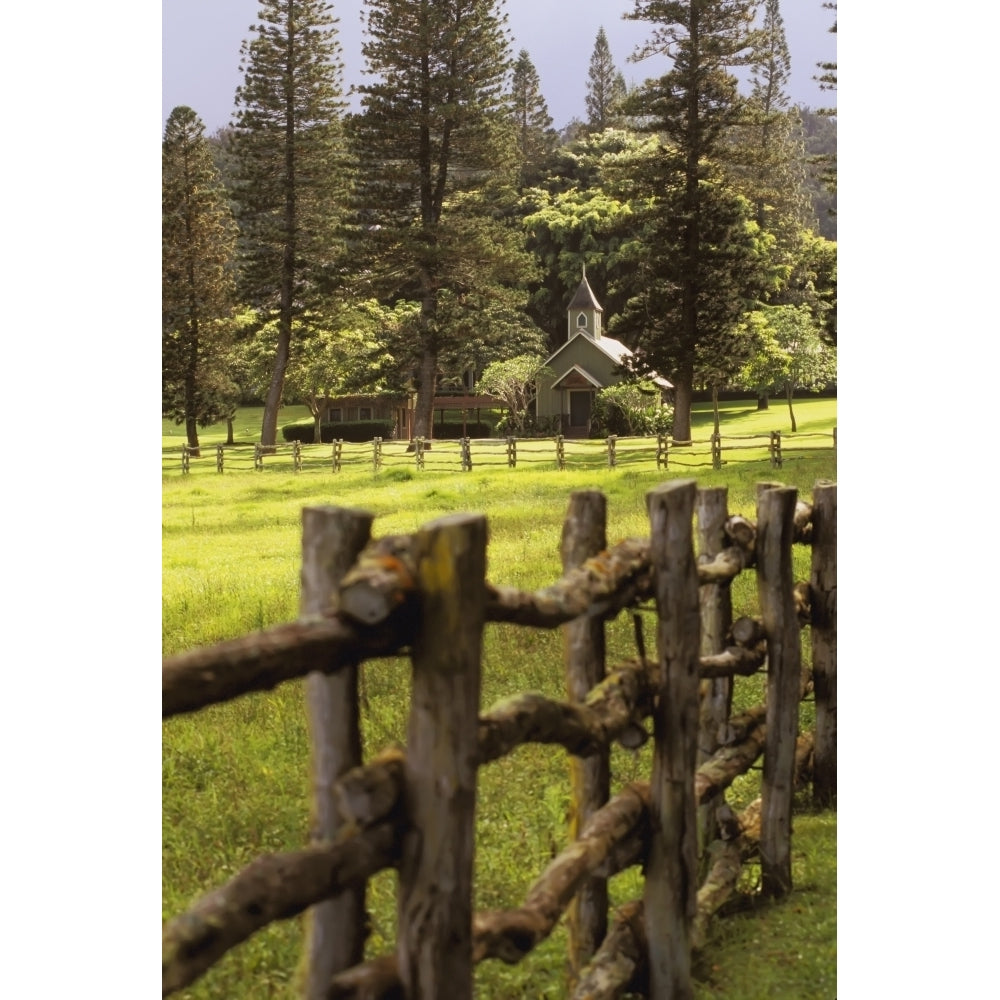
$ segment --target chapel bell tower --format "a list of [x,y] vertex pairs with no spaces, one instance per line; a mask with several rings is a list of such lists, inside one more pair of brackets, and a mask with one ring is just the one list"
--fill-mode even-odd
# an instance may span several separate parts
[[576,333],[583,333],[596,341],[601,339],[601,323],[603,310],[596,298],[587,280],[584,264],[582,280],[568,306],[568,328],[567,341],[573,338]]

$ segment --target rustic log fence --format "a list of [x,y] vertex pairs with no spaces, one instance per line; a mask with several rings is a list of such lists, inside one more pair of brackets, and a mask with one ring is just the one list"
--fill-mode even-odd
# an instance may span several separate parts
[[[606,499],[596,490],[572,494],[561,543],[563,577],[531,594],[485,581],[487,520],[474,514],[443,517],[411,535],[370,540],[373,514],[324,506],[303,510],[303,588],[299,621],[164,660],[163,715],[168,718],[304,676],[312,746],[313,814],[309,847],[261,857],[164,927],[163,995],[179,991],[261,927],[309,910],[307,997],[472,997],[472,967],[488,957],[517,963],[568,915],[571,997],[612,997],[641,984],[656,1000],[691,997],[691,948],[703,946],[710,917],[736,890],[742,859],[759,856],[762,892],[779,897],[791,891],[790,818],[795,781],[812,765],[814,800],[827,807],[836,801],[836,484],[817,482],[810,505],[780,483],[759,484],[756,521],[727,514],[725,488],[698,490],[691,480],[674,480],[646,494],[651,537],[606,546]],[[570,843],[538,877],[521,907],[473,914],[471,896],[477,769],[530,741],[562,745],[572,755]],[[562,703],[536,694],[517,695],[479,715],[482,631],[490,621],[563,630],[568,699]],[[407,751],[387,750],[366,764],[361,760],[357,676],[362,660],[407,652],[413,664]],[[399,870],[396,954],[363,961],[366,879],[387,866]],[[656,609],[656,656],[648,659],[637,615],[637,659],[606,668],[603,623],[652,599]],[[609,799],[609,746],[615,739],[632,748],[645,742],[652,717],[652,776]],[[725,802],[725,789],[764,753],[762,798],[737,818]],[[633,864],[645,865],[645,896],[609,915],[606,878]],[[733,678],[753,674],[767,665],[766,704],[731,718]],[[755,569],[761,616],[733,621],[728,589],[734,577]],[[798,735],[799,700],[812,690],[815,697],[816,735]],[[810,581],[792,580],[792,545],[812,546]],[[813,672],[802,672],[800,648],[801,624],[811,624]]]
[[[836,427],[831,433],[769,434],[727,437],[713,434],[708,439],[677,443],[662,435],[655,437],[621,437],[613,435],[605,439],[515,438],[436,440],[393,441],[376,438],[366,443],[352,443],[337,439],[330,445],[302,445],[298,442],[266,448],[260,444],[235,446],[215,445],[214,471],[281,469],[294,472],[311,471],[341,472],[347,466],[368,465],[376,473],[389,466],[407,466],[414,469],[471,471],[473,467],[500,466],[510,468],[532,464],[560,469],[637,467],[651,462],[655,468],[678,469],[710,466],[717,469],[732,461],[767,461],[772,468],[781,469],[786,460],[818,452],[836,452]],[[211,468],[211,449],[202,448],[200,457],[184,443],[179,452],[163,453],[163,473],[176,469],[186,476],[195,468]]]

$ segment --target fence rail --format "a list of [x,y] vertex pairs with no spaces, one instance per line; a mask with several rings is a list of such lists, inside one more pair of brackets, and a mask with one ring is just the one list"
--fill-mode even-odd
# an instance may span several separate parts
[[780,469],[789,458],[816,452],[837,451],[836,428],[829,432],[786,434],[776,431],[760,435],[726,437],[721,435],[679,443],[665,437],[609,437],[605,439],[507,438],[396,441],[376,438],[369,442],[353,443],[337,439],[330,445],[303,445],[298,442],[268,447],[259,444],[201,447],[199,456],[185,444],[180,449],[162,452],[162,473],[202,471],[259,471],[272,468],[295,472],[342,472],[345,466],[370,467],[375,473],[387,467],[408,467],[420,470],[466,470],[494,466],[514,468],[528,464],[566,468],[632,467],[652,463],[657,468],[721,467],[731,461],[767,461],[772,468]]
[[[792,889],[790,850],[792,794],[798,779],[812,769],[816,801],[833,804],[836,790],[836,485],[817,482],[810,505],[780,483],[759,484],[756,521],[726,512],[725,489],[698,490],[691,480],[674,480],[646,494],[651,536],[606,546],[606,500],[596,490],[573,494],[563,533],[561,579],[533,593],[493,584],[485,579],[487,523],[480,515],[453,515],[432,522],[412,535],[371,539],[372,514],[323,506],[304,510],[301,618],[295,622],[163,660],[163,717],[190,711],[305,676],[313,757],[314,842],[302,850],[262,856],[164,927],[163,994],[183,989],[232,948],[269,923],[308,911],[306,997],[472,998],[472,967],[489,957],[516,963],[551,932],[569,910],[571,996],[616,997],[641,977],[655,1000],[691,997],[691,948],[702,946],[710,917],[735,891],[741,860],[759,853],[763,893],[780,897]],[[472,912],[477,770],[527,742],[561,745],[573,756],[571,842],[538,876],[521,905],[503,911]],[[492,621],[563,631],[569,697],[565,702],[523,693],[479,714],[482,634]],[[408,653],[413,667],[407,750],[389,749],[364,763],[360,751],[357,666],[367,658]],[[363,962],[365,884],[369,877],[388,866],[399,870],[396,953]],[[656,610],[656,654],[648,658],[638,613],[636,659],[606,668],[604,622],[651,600]],[[645,720],[652,719],[652,775],[609,798],[609,746],[615,739],[633,748],[649,738]],[[737,818],[725,803],[725,789],[764,753],[762,798]],[[609,915],[606,878],[636,863],[645,867],[644,897]],[[767,666],[767,703],[730,718],[732,683]],[[755,570],[761,615],[733,620],[728,595],[733,578]],[[799,701],[811,691],[816,699],[816,734],[798,734]],[[812,547],[811,580],[792,580],[792,545]],[[802,672],[800,628],[812,625],[813,671]]]

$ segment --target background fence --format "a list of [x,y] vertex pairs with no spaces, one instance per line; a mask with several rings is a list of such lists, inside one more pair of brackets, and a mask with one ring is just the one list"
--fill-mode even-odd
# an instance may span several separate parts
[[782,468],[785,462],[810,452],[836,450],[836,428],[830,433],[769,434],[727,437],[713,434],[708,438],[679,444],[666,437],[609,437],[603,440],[509,438],[434,440],[429,445],[421,437],[412,442],[377,439],[362,444],[336,440],[330,445],[303,445],[299,441],[268,448],[258,445],[201,447],[199,458],[185,445],[162,454],[163,473],[172,473],[280,470],[296,472],[341,472],[345,466],[357,468],[367,466],[376,472],[389,467],[464,471],[493,466],[512,468],[527,465],[558,468],[610,468],[652,465],[657,468],[721,467],[728,462],[767,461],[772,468]]
[[[232,948],[267,924],[308,911],[306,996],[320,997],[472,998],[473,965],[490,957],[516,963],[550,933],[566,912],[570,935],[569,994],[577,998],[617,996],[637,988],[657,999],[691,997],[691,951],[704,943],[709,919],[736,890],[742,860],[759,856],[762,893],[780,897],[791,889],[790,820],[795,782],[811,770],[815,802],[832,806],[836,796],[836,485],[818,482],[810,505],[780,483],[759,484],[756,521],[727,513],[725,488],[697,489],[693,481],[675,479],[646,495],[651,536],[606,547],[606,499],[596,491],[573,493],[561,543],[563,577],[530,594],[486,581],[486,518],[454,514],[409,535],[370,540],[373,515],[339,508],[307,508],[303,513],[302,617],[294,623],[168,658],[163,666],[163,715],[170,716],[305,677],[312,749],[313,842],[303,850],[262,856],[164,927],[163,994],[183,989]],[[573,756],[571,842],[540,874],[522,904],[507,910],[472,913],[477,770],[529,741],[561,745]],[[479,714],[481,633],[490,621],[563,630],[568,700],[523,693]],[[390,748],[365,764],[359,750],[358,663],[406,651],[412,662],[411,710],[406,751]],[[364,960],[366,880],[387,866],[399,870],[396,953]],[[653,760],[651,777],[609,798],[609,746],[614,739],[633,747],[648,739],[647,718],[652,718]],[[635,614],[637,657],[609,670],[604,657],[604,621],[630,609]],[[764,753],[762,797],[737,817],[725,803],[725,788]],[[635,863],[644,866],[644,897],[609,914],[606,878]],[[767,703],[731,718],[732,684],[767,666]],[[755,572],[761,615],[732,621],[729,585],[743,572]],[[652,600],[656,614],[655,657],[649,659],[637,609]],[[812,546],[810,581],[792,579],[792,545]],[[815,698],[816,732],[798,735],[799,702],[811,692]],[[811,624],[812,671],[802,671],[801,624]]]

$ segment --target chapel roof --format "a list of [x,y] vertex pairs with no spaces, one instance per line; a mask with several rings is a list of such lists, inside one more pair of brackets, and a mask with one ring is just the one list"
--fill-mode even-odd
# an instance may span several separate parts
[[603,313],[603,309],[597,300],[584,274],[583,278],[567,308],[571,310],[582,308],[591,309]]

